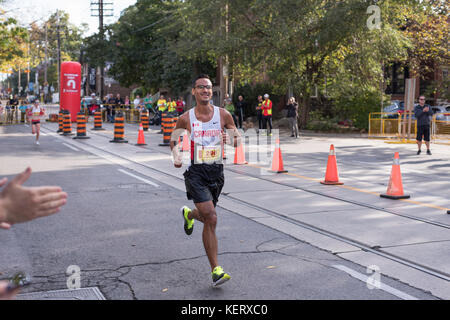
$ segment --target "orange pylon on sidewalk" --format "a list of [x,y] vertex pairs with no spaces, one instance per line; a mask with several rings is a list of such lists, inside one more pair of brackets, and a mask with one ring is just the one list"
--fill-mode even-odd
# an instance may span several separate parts
[[406,199],[410,198],[410,195],[405,195],[403,189],[401,172],[400,169],[399,152],[395,152],[394,161],[392,167],[390,179],[386,194],[380,194],[380,197],[397,200],[400,199]]
[[190,141],[188,134],[185,133],[183,136],[182,146],[182,150],[181,150],[182,152],[189,151],[190,151],[190,143],[189,139]]
[[245,159],[245,153],[243,148],[243,144],[241,143],[240,145],[235,148],[235,152],[234,163],[235,165],[239,165],[248,164],[248,163]]
[[343,183],[339,181],[339,177],[338,172],[337,163],[334,146],[333,143],[330,147],[326,172],[325,179],[324,181],[320,181],[321,184],[330,185],[342,185]]
[[142,122],[141,122],[139,127],[138,140],[136,145],[148,145],[145,143],[145,139],[144,135]]
[[275,150],[273,156],[272,162],[272,166],[271,171],[273,172],[280,173],[289,172],[286,170],[284,170],[282,155],[280,147],[280,142],[278,138],[276,141],[276,145]]

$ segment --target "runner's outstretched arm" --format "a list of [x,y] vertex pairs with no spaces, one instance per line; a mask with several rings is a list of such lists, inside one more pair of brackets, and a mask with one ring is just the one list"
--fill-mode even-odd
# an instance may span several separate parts
[[177,143],[180,136],[184,133],[187,128],[187,118],[188,114],[182,114],[184,115],[180,116],[178,120],[175,128],[171,136],[170,145],[174,165],[177,169],[182,167],[182,155],[181,155],[178,147],[176,147],[176,143]]

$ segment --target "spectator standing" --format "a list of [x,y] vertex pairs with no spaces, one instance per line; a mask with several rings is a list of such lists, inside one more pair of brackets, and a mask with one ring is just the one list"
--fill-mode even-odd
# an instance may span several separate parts
[[133,104],[135,109],[138,109],[141,103],[141,100],[139,95],[136,95],[135,100],[134,98]]
[[430,119],[434,113],[430,106],[427,104],[425,104],[425,96],[421,95],[419,98],[419,104],[415,107],[414,111],[417,122],[417,135],[416,139],[418,147],[417,155],[421,154],[422,138],[424,139],[427,149],[427,154],[431,156],[430,145]]
[[108,104],[107,111],[109,106],[109,110],[108,117],[109,122],[114,123],[115,117],[116,100],[113,96],[112,94],[109,94],[107,99],[107,106]]
[[14,120],[17,107],[19,105],[19,101],[17,95],[15,95],[10,99],[9,104],[9,108],[7,108],[7,122],[9,123],[13,123],[13,119]]
[[244,119],[245,109],[247,105],[247,104],[244,100],[243,96],[241,95],[238,96],[238,101],[236,104],[236,110],[239,127],[240,128],[242,129],[242,127]]
[[149,110],[151,109],[152,102],[152,98],[150,94],[151,93],[147,93],[146,97],[145,97],[143,102],[146,109]]
[[270,137],[272,134],[272,102],[269,98],[269,94],[265,94],[264,96],[264,100],[262,104],[263,120],[263,129],[267,129],[267,124],[269,125],[270,131],[269,129],[267,133]]
[[232,116],[235,126],[237,126],[237,122],[235,112],[235,108],[233,103],[232,102],[231,98],[227,95],[229,97],[224,100],[224,107]]
[[165,111],[166,111],[167,107],[167,103],[165,99],[164,95],[160,95],[160,97],[157,102],[158,111],[161,113]]
[[259,95],[256,109],[258,124],[258,132],[259,134],[259,130],[263,129],[263,122],[262,111],[262,107],[263,99],[261,95]]
[[[167,103],[164,97],[165,96],[161,94],[160,97],[157,102],[158,118],[161,119],[161,125],[162,125],[162,115],[167,109]],[[161,128],[160,133],[163,133],[163,130],[161,126]]]
[[181,99],[183,98],[179,97],[178,98],[176,102],[176,110],[179,116],[181,116],[184,112],[185,106],[185,102]]
[[289,125],[291,129],[291,137],[299,138],[298,137],[299,133],[298,126],[298,103],[296,102],[294,97],[292,97],[288,100],[288,104],[286,105],[287,111],[287,117],[289,121]]
[[175,113],[176,111],[176,102],[174,101],[172,101],[171,97],[168,97],[167,106],[169,114],[170,113]]
[[86,98],[82,98],[81,104],[81,108],[80,112],[83,113],[87,112],[85,111],[88,110],[88,104],[86,100]]

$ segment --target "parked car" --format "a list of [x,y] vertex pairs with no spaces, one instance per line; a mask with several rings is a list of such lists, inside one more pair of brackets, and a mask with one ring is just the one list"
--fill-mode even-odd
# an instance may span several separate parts
[[403,113],[404,111],[404,101],[394,100],[392,100],[390,105],[384,108],[382,112],[389,113],[386,117],[389,118],[394,119],[398,118],[398,115]]
[[433,109],[435,116],[436,114],[436,120],[441,121],[449,121],[450,123],[450,104],[445,104],[447,105],[432,106],[432,111]]
[[[384,108],[384,112],[389,113],[386,117],[387,118],[394,119],[398,119],[398,116],[403,114],[405,111],[405,106],[404,101],[394,100],[392,100],[390,105]],[[414,108],[419,104],[414,104],[411,114],[412,115],[411,119],[416,121],[416,118],[414,114]],[[409,116],[407,116],[408,120]]]

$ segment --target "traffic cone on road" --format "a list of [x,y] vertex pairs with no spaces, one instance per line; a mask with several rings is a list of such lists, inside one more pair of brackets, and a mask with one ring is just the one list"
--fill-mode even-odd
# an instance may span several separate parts
[[236,165],[248,164],[248,163],[245,159],[245,155],[243,147],[243,146],[242,142],[240,145],[235,148],[235,152],[234,163]]
[[396,152],[394,158],[394,162],[392,167],[390,179],[388,187],[386,194],[380,194],[380,197],[397,200],[400,199],[406,199],[410,198],[410,195],[405,195],[403,189],[402,182],[402,178],[400,168],[399,154],[400,153]]
[[320,181],[321,184],[330,185],[342,185],[343,183],[339,181],[339,177],[338,172],[337,163],[334,146],[333,143],[330,147],[330,153],[329,153],[325,179],[324,181]]
[[280,173],[289,172],[285,170],[284,171],[282,155],[280,148],[280,142],[278,138],[276,141],[276,145],[274,153],[272,162],[272,166],[271,171],[273,172]]
[[148,145],[145,143],[145,139],[143,129],[143,125],[141,121],[139,128],[138,139],[136,146],[137,145]]

